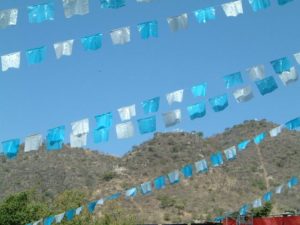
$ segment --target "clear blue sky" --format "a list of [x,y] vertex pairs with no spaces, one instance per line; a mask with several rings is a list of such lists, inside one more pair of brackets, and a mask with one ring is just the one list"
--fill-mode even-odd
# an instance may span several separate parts
[[[91,122],[91,130],[95,126],[94,115],[113,111],[117,123],[119,119],[116,109],[135,103],[138,107],[138,115],[135,119],[143,117],[140,105],[141,101],[152,97],[161,96],[161,107],[158,115],[169,110],[179,108],[183,109],[183,122],[174,128],[164,129],[161,116],[158,116],[158,130],[163,132],[178,129],[203,131],[206,136],[221,132],[226,128],[242,122],[248,119],[263,118],[280,123],[300,115],[299,82],[285,88],[275,74],[279,87],[277,91],[264,97],[259,94],[254,84],[246,75],[245,68],[259,64],[266,64],[267,75],[275,75],[268,61],[288,55],[296,66],[292,54],[300,51],[300,29],[298,29],[300,1],[296,1],[281,7],[273,0],[269,9],[254,13],[248,3],[244,0],[244,15],[234,18],[226,18],[222,10],[218,7],[216,20],[205,25],[197,23],[191,12],[201,8],[218,5],[228,1],[189,0],[185,1],[173,0],[156,0],[148,4],[139,4],[132,0],[127,0],[127,6],[116,10],[101,9],[98,0],[90,0],[90,14],[83,16],[76,16],[70,19],[65,19],[61,2],[56,0],[56,20],[39,24],[29,24],[26,9],[28,5],[46,2],[36,1],[0,0],[0,9],[19,7],[19,18],[17,26],[0,30],[0,55],[22,50],[21,69],[0,73],[0,141],[15,138],[23,139],[28,135],[36,133],[46,134],[47,129],[66,124],[67,143],[69,141],[70,122],[88,117]],[[214,113],[208,106],[206,118],[190,121],[185,109],[187,105],[195,103],[199,100],[191,96],[190,89],[193,85],[204,81],[208,82],[208,98],[225,92],[230,94],[229,106],[224,112]],[[231,94],[235,88],[226,90],[222,78],[222,76],[242,70],[245,83],[253,86],[255,98],[248,103],[237,104]],[[149,139],[152,135],[140,136],[137,131],[135,137],[127,140],[117,140],[113,129],[110,142],[102,144],[93,144],[91,132],[89,136],[89,147],[120,156],[142,141]],[[135,26],[139,23],[157,18],[159,25],[159,39],[141,40]],[[113,46],[109,36],[109,30],[129,25],[132,27],[131,43],[123,46]],[[41,46],[45,44],[48,48],[46,60],[43,64],[28,66],[23,52],[27,49]],[[103,48],[95,52],[85,52],[79,41],[81,36],[103,32]],[[189,29],[174,33],[170,32],[165,17],[178,15],[185,12],[189,13]],[[75,38],[73,56],[56,60],[52,43]],[[165,100],[165,94],[182,88],[186,90],[183,104],[175,104],[169,107]]]

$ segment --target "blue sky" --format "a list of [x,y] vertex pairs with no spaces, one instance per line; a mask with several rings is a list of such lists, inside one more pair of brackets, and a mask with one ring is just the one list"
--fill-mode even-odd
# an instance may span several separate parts
[[[133,0],[127,0],[127,6],[119,9],[101,9],[98,0],[90,0],[90,14],[83,16],[76,16],[69,19],[65,19],[61,0],[54,1],[56,6],[55,20],[38,24],[29,24],[26,9],[28,5],[43,3],[47,1],[33,1],[1,0],[0,9],[19,8],[18,26],[0,30],[0,55],[22,50],[21,69],[0,73],[0,141],[20,137],[22,141],[29,134],[40,133],[46,135],[47,129],[66,124],[67,143],[70,129],[70,122],[89,117],[92,130],[95,124],[94,115],[113,111],[116,123],[120,122],[116,109],[135,103],[138,107],[136,120],[144,117],[140,105],[140,101],[161,95],[161,107],[158,113],[158,131],[167,132],[177,128],[189,131],[193,130],[200,131],[209,136],[249,119],[265,119],[281,123],[298,116],[300,111],[299,96],[299,81],[285,88],[270,66],[269,61],[288,55],[295,66],[296,62],[291,55],[300,51],[300,31],[296,25],[300,18],[299,10],[300,2],[296,1],[281,7],[273,0],[271,8],[256,13],[252,11],[248,2],[244,0],[244,14],[236,18],[226,18],[220,7],[217,8],[217,19],[207,24],[198,24],[191,12],[205,7],[218,5],[229,1],[190,0],[186,1],[172,0],[155,0],[148,4],[137,3]],[[229,107],[223,112],[215,113],[208,106],[206,117],[190,122],[185,108],[202,99],[192,97],[190,90],[192,86],[202,82],[208,82],[208,96],[204,99],[225,93],[230,94]],[[128,151],[131,147],[151,138],[152,134],[141,136],[136,129],[136,137],[126,140],[117,140],[113,129],[109,143],[94,144],[90,134],[88,148],[99,150],[116,155],[121,155]],[[245,69],[258,64],[266,64],[266,75],[274,75],[279,87],[277,91],[263,97],[259,93],[254,84],[245,73]],[[245,84],[240,87],[250,84],[254,88],[255,99],[247,103],[237,104],[231,94],[236,88],[226,89],[222,77],[238,71],[242,71]],[[136,24],[155,19],[159,22],[159,37],[147,40],[141,40],[135,26]],[[131,43],[121,46],[112,45],[109,35],[109,30],[130,25],[132,30]],[[45,45],[48,47],[46,62],[38,65],[27,65],[24,55],[24,50]],[[79,41],[81,37],[99,32],[103,33],[103,45],[100,50],[93,52],[85,52]],[[189,13],[189,28],[175,33],[171,32],[166,22],[167,16],[175,16],[185,12]],[[182,124],[165,130],[160,113],[178,108],[183,110]],[[62,40],[75,39],[73,55],[57,60],[52,45]],[[165,94],[182,88],[186,89],[183,103],[168,106],[165,99]]]

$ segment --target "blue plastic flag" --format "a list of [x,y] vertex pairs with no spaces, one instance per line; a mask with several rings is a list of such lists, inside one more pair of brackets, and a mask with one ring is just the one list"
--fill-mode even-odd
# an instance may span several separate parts
[[42,224],[46,225],[50,225],[54,222],[55,218],[54,216],[50,216],[44,219],[44,223]]
[[131,188],[127,190],[126,189],[125,196],[127,199],[130,198],[135,197],[137,194],[137,189],[138,188],[135,187]]
[[236,151],[236,147],[234,146],[225,150],[224,151],[225,155],[227,160],[231,160],[236,159],[237,154]]
[[122,193],[118,192],[114,194],[105,198],[105,201],[109,201],[117,199],[122,195],[120,194]]
[[156,21],[148,21],[150,22],[146,22],[138,24],[138,30],[142,39],[148,39],[150,37],[158,37],[158,22]]
[[209,103],[211,104],[212,108],[215,112],[219,112],[223,110],[228,107],[228,99],[227,94],[222,95],[218,96],[217,96],[209,99]]
[[276,60],[271,61],[271,63],[275,72],[278,74],[280,74],[286,71],[290,71],[291,67],[292,67],[290,62],[288,58],[286,57],[281,58]]
[[46,56],[46,47],[43,46],[43,47],[36,48],[32,49],[26,50],[26,56],[28,64],[31,65],[40,63],[44,61]]
[[146,182],[142,184],[141,185],[141,191],[143,195],[146,195],[151,193],[152,192],[152,188],[151,183],[149,180],[148,182]]
[[156,190],[160,190],[164,188],[165,188],[166,184],[165,181],[165,176],[160,176],[154,179],[154,186]]
[[206,96],[207,88],[207,83],[203,83],[192,87],[192,89],[191,90],[194,97],[199,97],[203,96],[204,97]]
[[189,164],[185,166],[181,169],[181,171],[183,174],[185,178],[189,178],[192,177],[193,173],[193,168],[192,164]]
[[101,48],[102,44],[102,35],[103,34],[99,33],[94,35],[88,36],[81,38],[81,42],[85,50],[91,50],[93,51],[98,49]]
[[215,167],[221,166],[223,163],[222,153],[221,152],[218,152],[211,154],[210,158],[211,160],[212,166]]
[[256,85],[258,88],[261,95],[265,95],[272,92],[278,88],[277,84],[274,78],[275,77],[270,76],[266,78],[263,78],[265,79],[255,81]]
[[140,119],[138,121],[139,130],[141,134],[144,134],[154,132],[156,131],[156,118],[155,116],[151,116],[151,117]]
[[260,10],[266,9],[266,8],[270,7],[271,3],[270,0],[249,0],[249,2],[251,6],[253,11],[256,12]]
[[214,218],[214,222],[218,223],[222,223],[222,222],[225,218],[222,216]]
[[67,221],[69,221],[73,220],[73,219],[75,216],[76,210],[75,209],[71,209],[65,212],[67,213],[65,214]]
[[200,102],[202,103],[198,103],[187,107],[188,112],[191,120],[195,120],[193,119],[204,117],[206,114],[206,107],[205,102]]
[[272,192],[268,192],[264,194],[263,199],[266,203],[267,202],[271,201],[272,196]]
[[278,4],[280,5],[284,5],[293,1],[294,0],[277,0]]
[[36,5],[28,6],[28,12],[29,22],[32,23],[41,23],[48,20],[54,20],[54,14],[55,12],[54,7],[54,3],[52,2],[49,3]]
[[299,184],[299,182],[298,178],[294,176],[295,177],[293,177],[289,180],[287,186],[288,184],[288,188],[291,188]]
[[285,127],[290,130],[294,130],[300,127],[300,117],[296,118],[285,123]]
[[242,217],[243,216],[247,215],[249,207],[250,206],[246,204],[244,205],[240,208],[239,213]]
[[110,128],[112,124],[112,113],[110,112],[107,113],[95,116],[96,122],[96,128]]
[[260,144],[264,139],[265,139],[266,135],[264,132],[254,137],[253,140],[256,145]]
[[112,8],[114,9],[119,8],[125,6],[125,0],[100,0],[101,8]]
[[156,97],[148,100],[145,100],[141,103],[142,105],[143,110],[145,114],[152,113],[154,113],[158,111],[160,103],[160,97]]
[[213,7],[207,7],[209,8],[202,9],[195,11],[194,10],[194,14],[196,18],[199,23],[205,23],[209,21],[210,20],[214,20],[216,17],[215,8]]
[[88,206],[87,206],[89,213],[92,213],[90,214],[94,213],[96,205],[97,205],[97,201],[92,202],[88,203]]
[[62,148],[65,136],[65,126],[61,126],[51,129],[48,130],[47,139],[47,149],[48,151],[61,149]]
[[242,151],[245,150],[250,142],[250,140],[246,140],[238,144],[238,151]]
[[97,143],[107,142],[109,139],[109,129],[107,128],[98,128],[94,129],[94,142]]
[[4,141],[2,143],[2,149],[3,153],[8,159],[12,159],[16,157],[18,154],[19,150],[20,140],[18,139],[14,139],[10,140]]
[[208,168],[207,161],[204,159],[201,160],[197,162],[195,162],[196,171],[199,173],[199,172],[203,173],[208,172]]
[[232,74],[228,75],[227,75],[223,77],[225,84],[225,85],[227,89],[232,87],[235,86],[236,86],[243,83],[243,79],[241,73],[239,72],[235,73]]
[[175,184],[179,182],[179,171],[177,170],[174,171],[169,173],[168,176],[168,177],[170,184]]

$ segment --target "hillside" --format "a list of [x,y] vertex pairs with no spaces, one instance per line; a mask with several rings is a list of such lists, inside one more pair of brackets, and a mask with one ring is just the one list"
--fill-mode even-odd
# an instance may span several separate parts
[[[154,138],[136,147],[121,158],[101,154],[93,151],[80,149],[71,149],[66,145],[62,151],[46,153],[43,148],[39,151],[25,154],[20,154],[16,160],[8,161],[2,157],[0,167],[0,200],[11,193],[34,188],[46,199],[50,199],[67,189],[80,189],[87,193],[91,200],[97,199],[144,182],[183,166],[187,163],[193,162],[204,157],[208,159],[210,154],[219,150],[223,150],[242,141],[246,138],[251,138],[260,132],[269,130],[278,125],[264,121],[246,121],[242,124],[226,129],[223,133],[205,139],[196,133],[156,133]],[[208,174],[197,175],[174,186],[169,186],[161,191],[156,191],[149,196],[140,196],[128,201],[121,199],[113,203],[125,208],[130,213],[136,214],[144,223],[165,222],[181,222],[199,219],[203,220],[229,211],[236,210],[244,203],[250,202],[265,193],[268,186],[273,187],[288,179],[293,175],[300,175],[300,132],[284,130],[282,134],[275,138],[268,137],[258,148],[252,143],[246,151],[238,155],[238,160],[226,163],[220,168],[210,170]],[[276,197],[273,213],[277,213],[287,209],[299,209],[300,195],[295,194],[300,190],[298,186],[296,189],[280,197]]]

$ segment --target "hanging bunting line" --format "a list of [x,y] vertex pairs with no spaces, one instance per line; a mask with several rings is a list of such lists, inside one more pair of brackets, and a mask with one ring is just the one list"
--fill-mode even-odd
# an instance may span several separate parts
[[[136,119],[135,124],[132,120],[137,116],[135,104],[122,107],[117,110],[122,123],[115,123],[115,130],[117,139],[123,139],[132,138],[138,130],[141,135],[156,132],[157,118],[160,105],[160,97],[154,97],[154,98],[142,101],[141,106],[144,112],[140,119]],[[228,93],[216,96],[210,97],[207,101],[201,100],[195,104],[187,106],[186,111],[190,119],[193,120],[204,117],[206,114],[207,102],[214,112],[220,112],[226,109],[229,105]],[[263,96],[277,90],[278,86],[273,76],[264,77],[264,65],[259,65],[246,70],[255,83],[261,95]],[[112,131],[113,119],[113,113],[110,112],[95,116],[96,126],[93,130],[94,143],[108,142]],[[298,76],[295,68],[287,57],[284,57],[279,59],[271,61],[274,70],[282,81],[285,86],[297,81]],[[87,118],[71,123],[72,130],[69,138],[71,147],[75,147],[79,148],[87,145],[87,137],[90,132],[89,125],[89,120]],[[46,147],[48,151],[57,150],[61,149],[65,141],[65,126],[59,126],[48,130],[46,138]],[[179,109],[161,113],[165,127],[169,128],[181,123],[182,119],[183,110]],[[2,142],[2,154],[11,159],[18,155],[20,143],[20,139],[13,139]],[[236,89],[232,93],[237,103],[247,102],[253,98],[253,92],[251,87],[248,85],[244,87]],[[43,142],[41,134],[36,134],[25,137],[25,152],[35,151],[39,149]],[[244,82],[241,73],[237,72],[223,77],[226,88],[234,88],[237,84],[241,85]],[[183,101],[185,90],[181,89],[166,94],[166,100],[169,105],[182,103]],[[208,83],[204,82],[194,86],[189,90],[194,97],[204,97],[207,93]],[[290,129],[297,129],[300,125],[300,117],[296,118],[292,128],[288,127]]]
[[[199,23],[206,23],[210,20],[216,19],[217,7],[221,8],[227,17],[236,17],[244,13],[243,8],[242,0],[239,0],[219,5],[197,10],[191,13]],[[54,20],[54,6],[52,2],[46,4],[30,6],[29,9],[29,20],[33,23],[39,23],[48,20]],[[139,32],[141,39],[158,38],[158,22],[155,20],[154,20],[136,24],[136,31]],[[106,33],[110,36],[113,45],[122,45],[131,42],[131,30],[130,26],[127,26],[112,30]],[[41,63],[46,60],[47,51],[50,49],[45,46],[38,46],[40,47],[25,50],[25,57],[28,65],[32,65]],[[9,53],[1,56],[2,72],[4,72],[10,69],[19,69],[21,64],[21,59],[22,55],[20,51]],[[102,41],[103,33],[98,33],[81,37],[80,42],[85,51],[95,51],[102,48]],[[73,53],[74,38],[69,40],[61,41],[53,44],[53,47],[57,60],[64,56],[71,56]],[[189,17],[187,13],[184,13],[178,16],[168,17],[166,21],[173,32],[188,28],[188,23]],[[18,13],[17,9],[12,9],[8,10],[0,10],[0,28],[16,24],[17,17]],[[67,15],[71,15],[74,10],[79,14],[83,14],[83,9],[81,11],[81,7],[86,9],[88,4],[87,0],[69,0],[65,2],[67,10]],[[270,5],[259,4],[254,6],[256,10],[261,10],[269,7]],[[100,0],[106,2],[117,2],[121,0]],[[248,0],[251,6],[254,4],[253,0]],[[262,2],[266,0],[255,0],[254,2]],[[278,0],[278,4],[281,5],[280,2],[284,0]]]
[[[261,136],[261,134],[270,133],[273,129],[267,132],[264,132],[254,137],[241,142],[237,146],[233,146],[224,150],[223,153],[220,151],[211,154],[210,160],[203,158],[198,161],[191,163],[186,164],[186,165],[179,169],[174,170],[165,175],[161,175],[155,178],[150,181],[146,181],[140,185],[134,186],[128,189],[123,190],[109,196],[92,201],[85,206],[81,206],[77,209],[70,209],[65,212],[55,215],[50,216],[51,218],[55,218],[59,217],[59,224],[64,218],[68,221],[72,220],[75,217],[75,212],[80,208],[80,212],[76,215],[79,215],[83,208],[87,208],[90,213],[93,213],[97,206],[102,206],[105,202],[114,200],[118,199],[122,197],[127,200],[138,196],[138,192],[143,196],[147,196],[151,194],[154,190],[158,191],[164,189],[168,185],[174,185],[180,182],[183,175],[183,179],[188,179],[196,174],[202,174],[207,173],[210,168],[214,168],[219,167],[224,164],[223,155],[225,155],[227,162],[237,159],[237,153],[241,154],[245,150],[249,147],[249,145],[253,139],[253,144],[259,145],[265,140],[265,136],[260,142],[255,142],[258,136]],[[290,188],[299,184],[298,178],[292,177],[289,181],[287,185]],[[48,217],[40,221],[45,221],[50,217]],[[280,134],[279,132],[277,135],[272,137],[272,139]],[[266,198],[268,201],[269,197],[269,193]],[[26,225],[31,225],[36,223],[30,223]],[[241,148],[241,143],[243,143],[243,147]],[[232,153],[228,154],[229,150]],[[286,124],[291,123],[290,122],[284,123]],[[73,215],[68,217],[69,214]],[[245,141],[247,143],[245,146]],[[283,185],[281,189],[284,187]]]

